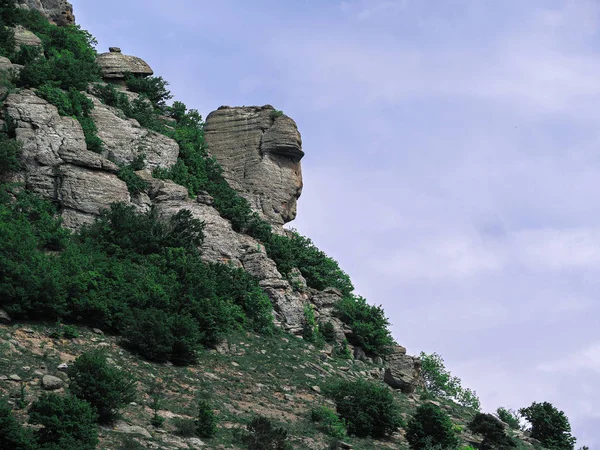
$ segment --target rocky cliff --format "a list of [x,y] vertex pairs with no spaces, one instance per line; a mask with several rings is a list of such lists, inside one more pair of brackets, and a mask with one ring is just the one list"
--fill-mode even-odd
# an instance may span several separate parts
[[70,25],[75,23],[75,17],[73,11],[73,6],[66,0],[18,0],[18,3],[21,7],[26,8],[34,9],[38,10],[52,22],[60,26]]

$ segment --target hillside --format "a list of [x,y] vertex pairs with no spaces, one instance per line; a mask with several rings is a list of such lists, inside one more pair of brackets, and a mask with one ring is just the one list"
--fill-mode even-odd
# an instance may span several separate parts
[[[406,448],[418,408],[427,405],[447,422],[453,447],[473,445],[487,449],[482,433],[472,434],[468,425],[478,413],[479,402],[474,391],[455,387],[453,393],[432,390],[423,361],[392,340],[384,311],[357,295],[347,274],[308,239],[282,226],[296,218],[296,203],[302,192],[302,140],[294,120],[272,106],[220,107],[203,120],[196,110],[172,99],[165,80],[154,76],[150,64],[115,47],[97,55],[92,36],[75,25],[72,8],[66,1],[5,1],[0,2],[0,96],[3,116],[1,136],[0,259],[0,394],[8,406],[0,415],[0,440],[15,448],[89,448],[115,449],[138,448],[279,448],[260,440],[252,447],[247,439],[261,434],[247,425],[257,416],[266,417],[274,435],[286,436],[290,448]],[[509,448],[543,448],[537,439],[490,418],[500,430],[514,437]],[[95,372],[83,383],[78,376],[86,354],[101,355]],[[130,385],[108,410],[108,419],[88,396],[108,398]],[[97,385],[105,376],[124,380],[103,391]],[[215,414],[217,426],[204,436],[198,429]],[[87,415],[101,423],[81,429]],[[359,406],[345,405],[350,397]]]

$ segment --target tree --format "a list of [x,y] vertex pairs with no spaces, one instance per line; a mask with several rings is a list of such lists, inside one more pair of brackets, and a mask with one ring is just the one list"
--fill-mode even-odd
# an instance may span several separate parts
[[31,405],[29,422],[34,425],[39,425],[43,426],[38,432],[38,441],[44,450],[74,449],[83,450],[94,450],[98,442],[96,420],[96,414],[90,404],[71,395],[64,396],[53,394],[44,394]]
[[537,439],[546,447],[553,450],[573,450],[576,439],[571,434],[571,427],[568,419],[564,413],[556,408],[550,402],[545,402],[541,403],[533,402],[531,406],[519,410],[520,414],[531,424],[531,437]]
[[518,413],[512,410],[503,407],[499,407],[496,412],[499,419],[508,424],[510,428],[517,430],[521,429],[520,421]]
[[516,443],[505,433],[504,427],[500,421],[491,414],[478,413],[469,424],[469,429],[474,433],[482,435],[484,439],[480,446],[480,450],[509,450],[514,447],[516,447]]
[[406,438],[409,443],[410,448],[414,450],[424,450],[432,446],[439,446],[444,449],[453,449],[457,448],[459,441],[455,434],[453,425],[448,415],[433,403],[426,403],[418,408],[415,415],[408,424]]
[[21,425],[17,422],[12,413],[12,411],[6,402],[3,400],[0,404],[0,449],[25,450],[29,450],[31,447],[31,440]]
[[132,375],[122,370],[107,364],[105,355],[102,351],[95,350],[81,355],[69,369],[68,374],[70,378],[70,390],[75,396],[88,402],[96,409],[100,423],[106,423],[111,422],[117,417],[119,409],[135,399],[136,389],[136,383]]
[[399,409],[390,390],[384,385],[362,380],[354,381],[344,380],[326,387],[325,393],[336,402],[336,407],[338,414],[347,424],[348,433],[361,437],[371,436],[377,438],[391,434],[397,430],[401,424]]

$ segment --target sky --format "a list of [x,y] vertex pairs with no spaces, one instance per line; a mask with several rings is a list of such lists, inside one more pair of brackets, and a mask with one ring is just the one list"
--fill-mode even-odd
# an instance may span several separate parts
[[113,46],[147,61],[157,74],[169,81],[174,97],[205,115],[220,106],[273,105],[294,119],[302,135],[304,188],[293,227],[310,238],[350,274],[359,293],[386,310],[394,337],[413,354],[437,352],[444,357],[447,368],[480,396],[484,412],[493,412],[499,405],[514,409],[547,400],[568,414],[578,446],[600,447],[600,329],[600,114],[600,2],[583,0],[252,0],[126,0],[72,0],[77,22],[96,36],[100,53]]

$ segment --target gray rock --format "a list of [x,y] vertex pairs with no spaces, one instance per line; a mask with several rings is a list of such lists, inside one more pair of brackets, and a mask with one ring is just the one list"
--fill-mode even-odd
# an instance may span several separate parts
[[43,45],[41,39],[36,35],[32,32],[20,25],[18,25],[13,29],[15,38],[15,49],[19,49],[22,45],[29,46],[40,47]]
[[385,363],[384,381],[394,389],[398,389],[405,393],[411,393],[415,391],[417,387],[424,386],[421,374],[421,364],[419,358],[406,355],[406,349],[401,346],[396,346],[391,354],[385,358]]
[[114,426],[114,431],[127,434],[134,434],[143,436],[147,438],[151,438],[152,437],[149,431],[144,428],[140,426],[136,426],[127,424],[125,422],[119,421]]
[[8,376],[9,380],[19,382],[17,381],[22,381],[21,377],[19,375],[15,374],[12,374]]
[[11,319],[7,312],[2,309],[0,309],[0,323],[7,324],[11,323]]
[[94,333],[98,335],[102,335],[104,334],[103,331],[97,328],[94,328],[92,329],[93,333]]
[[277,116],[273,107],[268,105],[261,107],[221,107],[208,115],[205,125],[205,140],[210,154],[215,157],[224,169],[224,176],[230,185],[250,202],[253,209],[272,224],[281,225],[290,221],[296,217],[297,200],[300,196],[302,189],[301,159],[305,155],[301,148],[301,136],[294,121],[285,115]]
[[179,152],[179,146],[175,141],[163,135],[147,129],[140,126],[136,120],[119,117],[119,110],[105,105],[96,98],[89,95],[94,105],[91,116],[95,123],[98,130],[98,136],[103,141],[105,148],[103,156],[120,164],[129,164],[140,155],[145,155],[146,168],[151,171],[157,168],[168,168],[176,163]]
[[42,385],[45,390],[55,390],[59,389],[63,387],[63,380],[57,377],[49,375],[45,375],[42,379]]
[[66,363],[62,363],[57,366],[57,369],[61,371],[65,371],[68,370],[68,365]]
[[368,358],[364,350],[360,346],[356,346],[354,349],[354,359],[365,362],[369,359]]
[[18,0],[18,4],[22,7],[29,9],[38,9],[44,16],[57,25],[62,26],[73,24],[75,23],[75,19],[72,6],[67,0]]
[[121,49],[117,47],[110,47],[108,53],[99,54],[97,58],[97,62],[101,69],[103,78],[107,80],[123,80],[127,72],[137,76],[151,76],[154,72],[146,62],[140,58],[133,56],[125,55],[121,53]]

